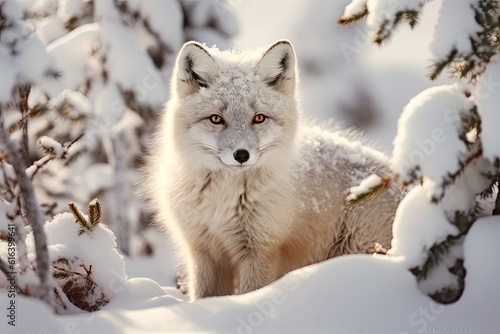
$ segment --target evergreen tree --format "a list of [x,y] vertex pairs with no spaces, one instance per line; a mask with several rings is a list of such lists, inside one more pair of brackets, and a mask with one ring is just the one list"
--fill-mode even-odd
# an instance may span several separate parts
[[[462,243],[472,225],[484,210],[478,203],[478,196],[493,196],[497,193],[500,170],[500,146],[495,138],[500,122],[498,107],[500,100],[499,84],[493,80],[500,76],[499,40],[500,36],[499,24],[500,4],[494,0],[443,0],[431,47],[434,59],[429,76],[433,80],[446,68],[458,83],[452,85],[429,88],[413,98],[405,108],[399,120],[398,133],[394,142],[392,168],[401,184],[411,189],[399,207],[394,222],[394,237],[390,254],[402,257],[405,264],[417,278],[421,289],[438,301],[445,303],[456,301],[464,290],[465,271],[462,253]],[[354,0],[346,8],[344,14],[338,21],[342,24],[350,24],[365,18],[374,42],[380,45],[389,39],[399,24],[406,22],[412,27],[416,25],[426,0],[387,1],[369,0]],[[500,212],[498,196],[493,214]]]

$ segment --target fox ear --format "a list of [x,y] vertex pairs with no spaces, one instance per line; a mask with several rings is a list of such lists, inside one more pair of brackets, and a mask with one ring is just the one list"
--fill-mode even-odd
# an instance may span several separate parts
[[290,42],[286,40],[280,40],[267,49],[262,58],[256,66],[256,74],[269,86],[286,95],[292,95],[295,93],[296,79],[296,59],[294,50]]
[[177,90],[179,97],[183,98],[195,93],[202,87],[208,87],[216,77],[218,68],[215,61],[204,46],[196,42],[186,42],[179,53],[176,62],[176,72]]

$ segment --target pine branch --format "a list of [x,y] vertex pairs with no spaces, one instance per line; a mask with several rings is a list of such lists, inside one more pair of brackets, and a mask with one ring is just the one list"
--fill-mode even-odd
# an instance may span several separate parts
[[44,223],[42,213],[35,196],[33,186],[23,167],[23,162],[14,144],[11,140],[8,132],[4,127],[2,111],[0,108],[0,146],[12,165],[15,173],[20,190],[19,194],[27,214],[28,219],[32,227],[33,231],[36,253],[36,260],[38,273],[40,281],[40,298],[43,300],[52,308],[53,304],[51,292],[51,279],[50,264],[46,237],[43,225]]
[[451,62],[457,57],[458,53],[457,49],[453,48],[444,60],[436,62],[433,66],[433,68],[429,76],[430,80],[435,80],[446,67],[450,66]]
[[92,226],[99,224],[101,216],[101,212],[102,210],[101,205],[98,199],[96,198],[89,203],[88,208],[88,213],[89,221]]
[[338,24],[345,25],[353,24],[356,23],[368,15],[368,10],[366,6],[365,6],[362,11],[359,12],[351,16],[343,16],[337,20]]
[[438,264],[442,262],[444,258],[449,252],[450,248],[456,243],[457,238],[453,236],[449,236],[447,240],[443,241],[432,246],[427,252],[427,256],[426,260],[422,266],[415,267],[410,269],[410,270],[416,277],[418,281],[426,279],[431,270],[435,268]]
[[85,217],[83,213],[79,210],[75,203],[71,202],[69,203],[69,207],[71,212],[80,226],[78,233],[78,235],[92,231],[95,226],[100,223],[101,214],[102,208],[101,210],[101,205],[98,199],[94,199],[89,203],[88,208],[88,217]]
[[83,214],[78,208],[75,203],[71,202],[68,205],[71,212],[75,218],[77,223],[81,226],[80,231],[79,229],[78,236],[84,233],[86,232],[84,231],[89,229],[89,225],[87,220]]
[[[364,191],[357,194],[354,193],[354,191],[357,187],[351,188],[350,193],[345,200],[348,205],[360,205],[377,197],[386,191],[391,185],[394,180],[394,177],[381,177],[377,175],[379,179],[377,183],[369,187]],[[364,179],[361,183],[359,187],[363,187],[363,183],[369,179]]]

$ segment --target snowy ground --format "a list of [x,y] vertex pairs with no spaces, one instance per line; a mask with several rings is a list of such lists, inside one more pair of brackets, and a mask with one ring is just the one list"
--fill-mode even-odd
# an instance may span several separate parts
[[[401,334],[414,333],[495,334],[500,326],[498,311],[500,307],[500,292],[497,283],[500,272],[500,263],[497,258],[500,248],[497,237],[500,233],[500,219],[491,217],[479,220],[468,234],[465,244],[466,288],[462,298],[456,303],[446,306],[437,304],[418,290],[414,276],[400,265],[399,260],[381,256],[357,255],[345,256],[299,270],[262,289],[246,295],[210,298],[193,303],[188,302],[173,288],[161,286],[149,278],[129,278],[123,286],[116,286],[118,294],[102,311],[68,316],[56,316],[39,301],[22,297],[18,298],[18,318],[14,333],[34,332],[43,333],[140,333],[189,332],[220,333],[298,333]],[[128,272],[139,270],[132,275],[140,275],[139,268],[145,268],[147,264],[128,261]],[[1,295],[0,303],[6,306],[7,298]]]

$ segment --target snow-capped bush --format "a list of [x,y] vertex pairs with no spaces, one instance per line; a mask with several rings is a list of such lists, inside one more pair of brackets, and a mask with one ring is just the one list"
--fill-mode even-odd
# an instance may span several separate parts
[[[499,58],[500,5],[499,1],[477,0],[443,0],[431,47],[434,57],[430,79],[436,78],[444,68],[449,68],[459,83],[451,85],[429,88],[412,99],[405,108],[399,120],[397,136],[394,141],[392,168],[402,185],[414,186],[398,208],[394,223],[392,248],[388,254],[402,258],[402,263],[417,277],[421,289],[438,301],[448,303],[456,301],[463,292],[465,272],[463,258],[462,241],[482,209],[477,200],[477,195],[492,196],[497,192],[500,173],[500,147],[496,136],[500,123],[497,103],[500,99],[498,85],[492,78],[500,75]],[[356,0],[348,6],[339,22],[343,24],[351,23],[365,17],[375,42],[379,44],[387,40],[400,22],[407,21],[412,27],[416,24],[425,1],[418,0],[398,1]],[[499,213],[500,201],[497,195],[497,203],[494,213]]]
[[[88,206],[88,215],[83,214],[72,202],[70,206],[72,213],[62,213],[55,216],[52,221],[46,223],[44,227],[47,237],[48,249],[54,278],[66,294],[68,298],[75,306],[88,311],[95,311],[112,299],[124,284],[127,278],[123,256],[119,254],[116,248],[116,238],[108,227],[100,222],[101,212],[100,203],[94,199]],[[27,246],[29,257],[34,255],[33,236],[31,232],[27,237]],[[61,304],[59,311],[64,311],[67,305]]]

